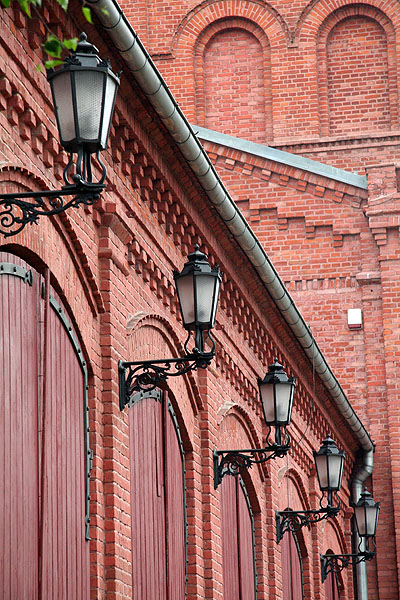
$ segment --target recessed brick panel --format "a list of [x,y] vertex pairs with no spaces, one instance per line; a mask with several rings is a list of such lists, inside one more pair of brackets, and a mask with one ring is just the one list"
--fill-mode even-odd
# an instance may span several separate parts
[[212,38],[205,50],[204,57],[205,105],[205,127],[254,141],[263,141],[265,137],[265,101],[263,55],[263,50],[258,40],[250,33],[241,29],[229,29],[218,33]]
[[389,129],[390,122],[387,40],[385,32],[377,22],[367,17],[360,16],[346,19],[335,26],[328,37],[327,54],[328,92],[331,134]]

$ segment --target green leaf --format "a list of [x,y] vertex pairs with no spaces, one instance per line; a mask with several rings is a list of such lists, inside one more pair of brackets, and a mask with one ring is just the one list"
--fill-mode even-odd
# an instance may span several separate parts
[[1,3],[4,8],[8,8],[10,6],[11,2],[11,0],[0,0]]
[[82,8],[82,12],[86,19],[89,23],[93,24],[91,13],[91,11],[89,7],[83,6]]
[[57,3],[62,7],[64,11],[67,11],[68,7],[68,0],[57,0]]
[[102,14],[105,16],[109,16],[110,14],[108,9],[104,7],[104,8],[101,9]]
[[39,63],[36,67],[36,71],[43,73],[41,72],[43,72],[42,65]]
[[63,47],[69,50],[75,51],[77,47],[78,41],[79,41],[78,38],[70,38],[72,39],[63,40],[62,43]]
[[64,61],[60,60],[48,60],[50,61],[45,61],[44,65],[46,69],[50,69],[62,64],[64,64]]
[[31,17],[30,9],[29,4],[29,0],[18,0],[18,2],[21,8],[25,14],[29,17]]
[[62,46],[61,42],[57,36],[50,34],[47,38],[46,42],[42,45],[46,53],[51,56],[58,59],[61,57],[62,50]]

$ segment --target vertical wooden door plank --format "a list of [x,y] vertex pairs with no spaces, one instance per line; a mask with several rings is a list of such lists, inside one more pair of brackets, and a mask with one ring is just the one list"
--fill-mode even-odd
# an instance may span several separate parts
[[241,485],[237,483],[238,521],[239,559],[240,588],[241,590],[241,600],[255,600],[255,569],[254,558],[253,535],[253,523],[247,499]]
[[184,489],[183,456],[179,437],[168,402],[167,394],[165,392],[164,401],[165,452],[166,474],[166,504],[167,526],[167,566],[168,588],[168,600],[184,600],[185,594],[186,561],[185,542],[185,522]]
[[134,404],[129,410],[131,495],[132,527],[132,583],[134,600],[164,600],[167,596],[165,530],[165,501],[163,455],[162,449],[163,441],[162,405],[159,397],[147,397]]
[[[0,274],[0,486],[0,504],[2,508],[0,516],[0,596],[6,600],[17,598],[37,598],[38,588],[38,438],[37,434],[38,420],[38,349],[39,341],[37,333],[38,307],[38,277],[36,273],[31,286],[15,274]],[[14,263],[27,271],[31,268],[22,260],[8,253],[0,253],[0,262]]]
[[225,476],[221,485],[221,531],[223,572],[224,600],[240,600],[239,571],[238,536],[238,520],[236,490],[236,478],[231,476]]
[[42,600],[69,600],[73,598],[79,600],[88,600],[90,572],[89,565],[89,545],[85,540],[85,504],[84,499],[85,477],[84,379],[80,361],[77,355],[77,351],[66,329],[66,321],[61,318],[64,313],[58,310],[54,301],[49,312],[48,334],[46,342],[46,356],[47,360],[46,377],[45,425],[46,429],[44,455],[45,483],[43,509],[43,546],[42,569],[43,587]]

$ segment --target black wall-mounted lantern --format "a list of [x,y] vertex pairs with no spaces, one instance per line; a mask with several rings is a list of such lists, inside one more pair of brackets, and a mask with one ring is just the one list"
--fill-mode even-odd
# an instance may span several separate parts
[[333,554],[321,555],[321,577],[323,582],[330,572],[338,573],[349,566],[372,560],[376,554],[376,548],[375,539],[380,507],[380,503],[375,503],[370,493],[365,489],[357,503],[354,506],[354,515],[358,534],[360,541],[357,554],[343,554],[337,555]]
[[[296,380],[292,377],[288,378],[282,366],[276,358],[264,378],[258,380],[259,389],[265,422],[269,427],[265,448],[259,449],[227,450],[214,450],[214,486],[216,490],[223,478],[227,474],[235,476],[242,473],[253,465],[263,463],[273,458],[285,456],[290,448],[290,438],[285,428],[290,424]],[[273,426],[275,428],[274,441],[269,441]]]
[[[180,358],[162,359],[128,362],[119,361],[119,387],[120,409],[123,410],[130,400],[132,394],[138,391],[149,391],[159,386],[169,378],[184,375],[190,371],[208,367],[215,354],[215,342],[210,333],[215,324],[219,294],[222,277],[218,266],[211,267],[207,260],[207,256],[199,250],[199,246],[195,245],[195,251],[188,256],[188,261],[181,272],[174,272],[174,276],[184,328],[189,332],[184,345],[186,355]],[[205,351],[205,343],[208,339],[212,347],[209,351]],[[194,347],[189,350],[189,343],[193,335],[194,341]]]
[[[289,530],[295,533],[303,527],[337,515],[340,509],[340,499],[335,506],[333,503],[333,493],[337,493],[341,487],[345,454],[343,450],[339,451],[334,441],[328,436],[323,442],[321,447],[318,452],[314,452],[314,457],[320,489],[323,494],[320,503],[321,508],[318,510],[296,511],[289,510],[285,511],[277,511],[276,515],[277,537],[277,542],[280,542],[285,532]],[[325,492],[326,494],[326,504],[324,504]]]
[[[107,147],[110,128],[118,86],[120,81],[119,76],[113,73],[108,60],[103,61],[99,58],[97,48],[88,42],[86,35],[82,33],[75,52],[70,55],[59,68],[48,72],[61,146],[69,153],[69,161],[64,171],[65,184],[61,190],[34,192],[0,194],[0,232],[6,237],[18,234],[28,223],[37,223],[39,216],[48,216],[60,213],[71,207],[94,204],[105,187],[106,168],[100,159],[99,153]],[[97,162],[101,172],[100,181],[93,182],[92,165],[92,154],[96,154]],[[74,164],[74,154],[77,158]],[[73,196],[68,200],[63,198]]]

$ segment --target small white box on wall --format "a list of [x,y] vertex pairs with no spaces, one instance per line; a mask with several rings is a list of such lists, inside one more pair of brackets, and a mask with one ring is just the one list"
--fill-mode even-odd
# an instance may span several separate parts
[[351,329],[358,329],[362,328],[362,312],[361,308],[350,308],[352,309],[348,309],[348,327]]

